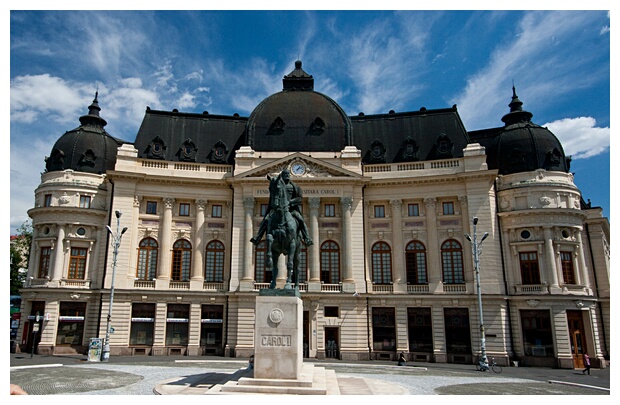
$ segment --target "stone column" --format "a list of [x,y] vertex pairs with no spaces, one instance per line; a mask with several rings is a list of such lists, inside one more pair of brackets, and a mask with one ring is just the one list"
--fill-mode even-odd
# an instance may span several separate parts
[[579,265],[575,272],[576,276],[577,283],[584,286],[590,290],[591,290],[589,274],[588,273],[588,269],[586,265],[585,258],[583,250],[583,244],[581,232],[577,230],[576,234],[578,245],[575,251],[575,257],[576,261]]
[[443,290],[442,283],[442,270],[440,256],[440,244],[439,246],[436,218],[436,213],[435,209],[437,201],[436,198],[427,198],[424,200],[425,208],[427,235],[427,251],[429,288],[430,292],[440,292]]
[[161,242],[161,251],[160,255],[161,259],[161,263],[158,267],[157,274],[157,280],[170,280],[172,248],[171,249],[172,214],[174,199],[172,198],[164,198],[163,203],[164,201],[163,221],[160,228]]
[[64,258],[64,245],[65,231],[64,224],[58,224],[57,238],[55,242],[54,253],[54,261],[53,270],[51,276],[51,280],[57,284],[61,280],[63,276]]
[[544,246],[546,259],[547,269],[547,273],[549,277],[550,287],[550,293],[556,293],[560,291],[559,288],[557,268],[556,266],[553,242],[553,232],[552,227],[543,227],[544,241]]
[[[311,291],[320,291],[320,242],[319,225],[318,221],[320,205],[320,198],[316,197],[311,197],[308,199],[310,210],[310,222],[309,230],[314,244],[308,248],[309,262],[309,274],[308,289]],[[311,285],[318,288],[316,289],[311,287]]]
[[[473,263],[473,243],[469,243],[469,246],[463,246],[464,256],[464,280],[471,285],[474,280],[475,269]],[[458,200],[460,204],[461,212],[461,218],[463,225],[463,232],[470,234],[473,238],[472,229],[472,218],[469,217],[469,213],[467,196],[459,196]],[[479,235],[481,239],[483,235]]]
[[242,281],[248,281],[252,282],[254,280],[253,269],[253,257],[254,245],[249,241],[253,236],[253,216],[255,201],[254,197],[247,197],[243,199],[244,215],[244,238],[243,242],[244,250],[244,264]]
[[394,292],[406,292],[406,283],[407,285],[405,266],[405,255],[403,245],[402,218],[402,200],[398,199],[390,200],[392,221],[392,243],[393,247],[392,254],[392,276]]
[[191,272],[191,282],[195,282],[202,283],[204,280],[204,255],[206,246],[205,245],[204,236],[205,214],[205,209],[207,201],[203,199],[198,199],[195,201],[196,209],[196,217],[194,227],[194,232],[195,248],[193,254],[193,264]]
[[343,231],[342,235],[343,243],[343,283],[353,283],[354,281],[352,275],[352,259],[351,261],[352,252],[351,217],[352,199],[351,197],[341,197],[341,203],[342,215]]

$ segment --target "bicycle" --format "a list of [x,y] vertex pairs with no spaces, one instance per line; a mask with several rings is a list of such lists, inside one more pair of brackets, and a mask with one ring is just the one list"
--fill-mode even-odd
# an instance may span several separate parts
[[483,360],[481,359],[480,358],[476,364],[476,370],[479,371],[488,371],[490,368],[493,372],[498,374],[502,372],[502,366],[501,366],[495,362],[494,358],[490,358],[489,364],[485,364]]

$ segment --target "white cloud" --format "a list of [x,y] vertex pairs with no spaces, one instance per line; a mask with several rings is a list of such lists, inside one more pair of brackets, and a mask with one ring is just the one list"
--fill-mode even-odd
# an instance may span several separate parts
[[58,120],[65,122],[74,120],[79,109],[85,107],[85,99],[79,88],[58,77],[53,77],[48,74],[36,75],[19,76],[11,80],[10,102],[11,120],[14,121],[31,123],[43,114],[52,114]]
[[195,106],[194,97],[194,96],[187,92],[184,92],[176,101],[176,103],[178,107],[178,109],[189,109]]
[[603,152],[610,147],[610,127],[596,127],[596,120],[591,117],[579,117],[577,118],[567,118],[544,124],[554,135],[556,135],[562,144],[566,155],[572,155],[573,159],[584,159],[594,156]]
[[592,13],[559,11],[546,13],[540,12],[527,13],[518,25],[518,32],[511,43],[500,43],[491,57],[486,67],[468,79],[465,90],[452,101],[458,104],[459,112],[467,128],[471,130],[501,125],[500,118],[508,112],[507,105],[510,100],[510,81],[516,79],[517,93],[521,96],[526,93],[528,98],[522,98],[531,109],[535,103],[548,103],[549,94],[553,94],[557,97],[570,93],[575,87],[584,86],[597,79],[594,71],[585,74],[581,67],[593,54],[594,50],[575,44],[576,34],[575,27],[588,25],[590,18],[595,17]]

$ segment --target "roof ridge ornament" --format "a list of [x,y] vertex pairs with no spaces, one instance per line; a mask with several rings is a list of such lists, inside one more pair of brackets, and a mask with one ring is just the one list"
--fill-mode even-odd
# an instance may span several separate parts
[[314,86],[314,80],[312,75],[310,75],[302,69],[302,61],[298,59],[295,63],[295,69],[288,74],[284,76],[283,81],[283,90],[313,90]]

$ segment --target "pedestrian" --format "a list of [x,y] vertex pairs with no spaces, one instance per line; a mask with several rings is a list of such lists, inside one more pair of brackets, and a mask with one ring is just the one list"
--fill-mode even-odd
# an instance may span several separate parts
[[406,360],[404,352],[401,352],[398,361],[398,366],[405,366],[406,364]]
[[254,366],[254,355],[252,354],[249,359],[249,363],[248,368],[250,370],[252,370]]
[[26,391],[22,389],[19,385],[11,383],[10,386],[10,395],[28,395]]
[[588,375],[591,375],[590,371],[591,367],[591,364],[590,359],[587,353],[584,353],[583,358],[585,368],[582,373],[584,376],[587,370]]

